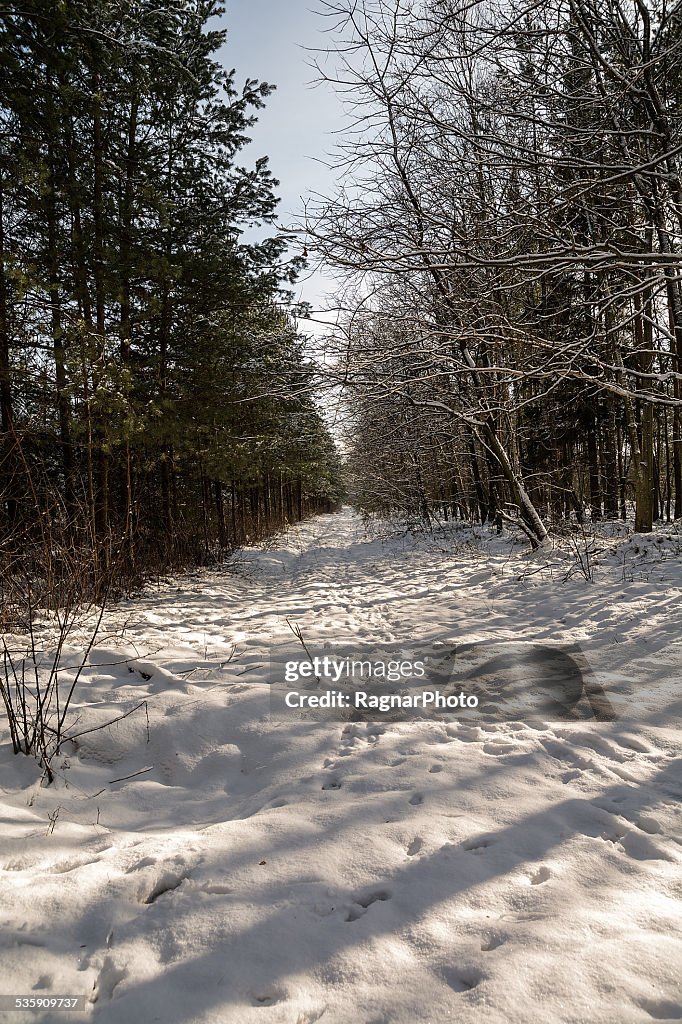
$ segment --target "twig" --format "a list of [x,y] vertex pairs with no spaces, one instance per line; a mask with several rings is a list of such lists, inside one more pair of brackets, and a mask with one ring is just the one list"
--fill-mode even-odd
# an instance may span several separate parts
[[153,770],[154,766],[152,765],[138,771],[129,775],[112,780],[107,784],[112,785],[119,782],[128,780],[136,777],[146,773]]
[[[305,641],[301,630],[298,624],[292,624],[288,617],[285,620],[293,634],[297,637],[309,659],[311,665],[314,661],[314,658],[309,650]],[[321,684],[321,680],[319,676],[314,675],[319,687]]]

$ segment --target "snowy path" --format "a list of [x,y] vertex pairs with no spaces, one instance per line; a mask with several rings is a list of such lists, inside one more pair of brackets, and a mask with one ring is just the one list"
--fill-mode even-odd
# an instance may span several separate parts
[[[434,544],[366,539],[359,520],[347,511],[293,528],[277,549],[248,552],[239,572],[200,573],[115,609],[106,625],[113,637],[96,648],[80,694],[83,727],[106,720],[148,695],[149,728],[142,710],[114,727],[82,737],[65,756],[57,785],[39,789],[31,763],[2,751],[0,786],[0,993],[88,995],[86,1014],[7,1014],[8,1021],[211,1022],[222,1024],[407,1024],[422,1021],[624,1024],[682,1019],[682,646],[679,561],[626,571],[600,583],[552,580],[544,570],[520,580],[529,561],[502,544],[480,552],[465,544],[444,553]],[[269,659],[303,655],[285,620],[299,624],[307,641],[319,648],[327,640],[565,639],[586,643],[603,686],[623,713],[614,722],[305,722],[272,720],[268,714]]]

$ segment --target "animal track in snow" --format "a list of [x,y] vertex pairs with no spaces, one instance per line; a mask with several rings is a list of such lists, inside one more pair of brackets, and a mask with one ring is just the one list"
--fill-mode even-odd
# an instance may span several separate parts
[[60,861],[56,862],[51,866],[50,871],[56,874],[65,874],[83,867],[97,863],[100,857],[83,857],[73,856]]
[[479,727],[465,727],[461,728],[454,726],[447,726],[447,735],[452,739],[456,739],[462,742],[479,742],[483,739],[484,735]]
[[501,756],[512,753],[518,752],[518,748],[516,744],[502,741],[494,741],[490,742],[484,743],[482,749],[484,753],[494,756]]
[[621,748],[598,734],[594,734],[578,730],[565,730],[554,728],[554,735],[560,740],[566,740],[570,743],[606,757],[621,764],[631,759]]
[[530,885],[538,885],[547,881],[552,876],[550,871],[544,864],[532,875],[530,877]]
[[201,891],[209,895],[228,895],[234,893],[234,888],[223,883],[210,880],[208,880],[199,886]]
[[117,967],[111,957],[106,956],[92,991],[89,997],[89,1002],[94,1003],[102,998],[111,999],[115,988],[127,975],[127,969]]
[[594,760],[584,756],[573,749],[569,744],[557,739],[549,739],[541,738],[539,742],[549,756],[555,759],[561,763],[569,766],[575,769],[587,770],[596,768]]
[[406,850],[407,856],[411,857],[416,855],[423,849],[424,843],[423,839],[421,837],[417,836],[410,842]]
[[261,1007],[270,1006],[277,1004],[288,998],[287,994],[282,988],[269,988],[257,990],[252,993],[252,1005]]
[[126,873],[132,873],[142,869],[143,868],[148,866],[152,866],[157,863],[157,857],[149,856],[142,859],[127,869]]
[[491,846],[495,841],[493,837],[487,836],[479,836],[465,840],[462,844],[464,850],[474,853],[479,853]]
[[408,801],[410,805],[414,806],[418,806],[424,803],[424,795],[419,792],[415,792]]
[[649,836],[641,832],[629,831],[620,838],[619,846],[626,854],[635,860],[641,861],[652,860],[659,860],[672,861],[676,859],[667,852]]
[[174,891],[180,886],[187,876],[171,871],[167,871],[162,874],[149,892],[141,901],[147,904],[152,904],[161,896],[166,893]]
[[353,902],[353,906],[349,908],[345,919],[348,923],[357,920],[365,914],[371,905],[377,902],[384,902],[391,899],[392,893],[386,889],[378,889],[369,891],[366,895],[357,897]]
[[483,979],[483,975],[474,970],[462,970],[448,967],[443,970],[442,975],[443,979],[450,988],[456,992],[461,993],[469,991],[476,987]]

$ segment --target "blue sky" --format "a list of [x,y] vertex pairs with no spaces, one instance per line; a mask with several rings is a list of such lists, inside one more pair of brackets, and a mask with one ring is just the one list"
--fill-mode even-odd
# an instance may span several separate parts
[[[243,157],[251,163],[260,156],[269,155],[272,172],[280,182],[278,190],[281,200],[278,212],[278,223],[290,223],[300,217],[305,196],[314,191],[328,192],[332,186],[332,175],[319,161],[324,160],[334,146],[333,131],[339,129],[343,122],[341,107],[330,86],[311,87],[316,72],[307,64],[312,56],[303,48],[324,46],[327,38],[322,30],[326,20],[314,12],[321,7],[316,0],[228,0],[222,22],[228,30],[227,42],[220,55],[227,69],[236,68],[235,83],[239,89],[247,76],[278,86],[259,115],[259,122],[251,131],[253,142]],[[315,305],[320,305],[330,282],[321,275],[313,274],[297,286],[297,295]]]

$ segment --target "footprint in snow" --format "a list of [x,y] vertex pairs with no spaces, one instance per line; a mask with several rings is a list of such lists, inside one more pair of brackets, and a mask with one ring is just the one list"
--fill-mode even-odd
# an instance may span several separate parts
[[454,968],[447,967],[442,972],[442,978],[453,991],[460,993],[469,991],[476,987],[483,980],[483,976],[480,972],[473,970],[461,970]]
[[149,866],[152,866],[157,863],[157,858],[153,856],[148,856],[135,863],[126,870],[127,875],[128,874],[135,872]]
[[99,974],[89,998],[89,1002],[94,1003],[101,999],[111,999],[115,988],[126,977],[128,972],[125,968],[118,968],[113,961],[111,957],[106,956]]
[[288,998],[286,993],[283,989],[277,988],[272,989],[271,988],[258,990],[252,993],[252,1005],[264,1007],[274,1005]]
[[494,838],[487,836],[479,836],[465,840],[462,844],[464,850],[474,853],[479,853],[491,846],[494,842]]
[[179,888],[181,884],[185,881],[186,876],[172,871],[167,871],[161,874],[161,875],[152,888],[145,896],[142,891],[140,897],[140,901],[146,904],[153,904],[158,898],[166,893],[172,892]]
[[83,867],[89,866],[98,862],[100,858],[98,857],[93,858],[85,857],[80,858],[75,856],[54,863],[51,867],[51,872],[57,874],[65,874]]
[[473,728],[459,728],[450,726],[448,729],[448,734],[450,738],[459,740],[462,742],[479,742],[482,738],[481,730],[477,727]]
[[495,741],[493,742],[484,743],[482,749],[484,753],[493,756],[501,756],[513,753],[518,752],[518,748],[515,744],[506,742]]
[[638,861],[655,860],[662,860],[671,861],[675,859],[663,848],[646,835],[641,832],[630,831],[622,836],[619,843],[622,850],[630,857]]
[[357,920],[365,914],[371,905],[377,902],[384,902],[391,899],[392,893],[386,889],[378,889],[369,891],[366,895],[359,896],[353,901],[353,905],[348,911],[345,920],[349,923]]

